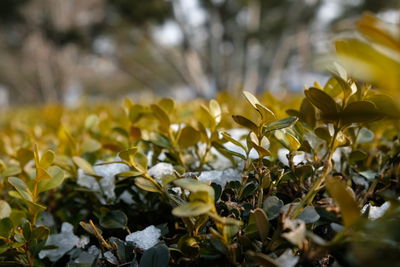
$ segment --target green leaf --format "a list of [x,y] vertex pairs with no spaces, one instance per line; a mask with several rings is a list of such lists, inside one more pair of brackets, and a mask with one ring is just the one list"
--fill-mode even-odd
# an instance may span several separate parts
[[255,217],[255,221],[261,240],[263,240],[268,237],[269,229],[270,227],[267,215],[266,214],[263,209],[258,208],[251,212],[253,212]]
[[86,119],[84,123],[84,126],[85,130],[89,130],[90,131],[94,129],[94,128],[98,126],[99,122],[100,121],[98,116],[94,114],[90,114]]
[[283,119],[274,121],[270,123],[265,126],[265,131],[268,132],[286,128],[293,126],[298,120],[298,118],[294,117],[289,117]]
[[163,244],[159,244],[145,251],[142,257],[140,262],[139,267],[164,267],[168,266],[169,260],[169,251],[167,246]]
[[265,254],[251,251],[248,251],[247,253],[258,266],[269,267],[280,267],[280,265],[279,264],[275,262],[275,260]]
[[55,156],[53,151],[49,150],[42,155],[42,156],[40,160],[39,166],[44,169],[46,169],[51,166],[54,160]]
[[92,226],[92,224],[81,221],[80,223],[79,223],[82,228],[84,228],[85,231],[97,237],[97,233],[99,233],[101,236],[102,232],[101,229],[97,227],[97,226],[93,224]]
[[142,116],[143,107],[142,106],[138,104],[135,104],[131,106],[129,110],[129,118],[132,123],[135,123],[139,121]]
[[152,192],[160,193],[160,189],[152,182],[149,180],[145,178],[140,177],[136,177],[138,178],[135,178],[135,185],[143,190],[147,191]]
[[63,170],[56,166],[53,166],[48,169],[48,172],[51,177],[50,179],[43,180],[39,182],[38,189],[38,193],[50,190],[61,185],[64,179],[64,174]]
[[351,152],[349,156],[349,162],[350,164],[354,164],[354,163],[358,162],[367,158],[367,154],[364,152],[360,150],[355,150]]
[[222,134],[225,139],[230,142],[236,145],[237,146],[241,147],[244,151],[246,151],[246,147],[239,141],[233,138],[229,133],[225,132],[222,133]]
[[[19,162],[21,167],[23,168],[29,161],[33,159],[33,152],[31,150],[24,148],[20,148],[17,152],[17,159]],[[12,176],[11,174],[10,176]]]
[[312,127],[315,127],[316,121],[316,110],[315,108],[310,102],[307,98],[304,98],[301,104],[300,108],[300,112],[301,116],[300,119]]
[[33,202],[32,194],[28,187],[27,186],[24,181],[16,177],[9,177],[8,180],[11,185],[16,189],[23,199]]
[[353,123],[359,123],[368,122],[380,119],[381,118],[381,114],[379,111],[372,102],[366,101],[356,101],[348,104],[345,108],[340,114],[341,122],[345,125],[347,125]]
[[11,208],[9,204],[5,201],[4,200],[0,200],[0,219],[2,219],[10,216],[11,212]]
[[212,187],[203,182],[199,181],[195,179],[187,178],[181,178],[183,179],[178,179],[174,181],[174,185],[175,184],[183,189],[185,189],[193,193],[202,192],[207,192],[210,196],[214,196],[214,191]]
[[329,130],[328,127],[322,126],[315,128],[314,132],[318,137],[322,139],[328,143],[330,143],[332,138],[332,135],[331,135]]
[[253,108],[257,110],[257,106],[256,105],[261,103],[258,100],[254,95],[247,91],[243,91],[243,94],[248,102],[253,106]]
[[206,213],[212,209],[214,204],[210,203],[206,203],[198,201],[195,201],[191,202],[185,203],[177,207],[172,210],[172,214],[178,217],[187,217],[198,216]]
[[344,184],[344,183],[337,179],[332,177],[328,177],[326,181],[326,186],[328,191],[339,207],[345,226],[350,226],[358,220],[360,216],[360,210],[356,201],[353,196],[350,192],[351,189]]
[[37,240],[40,241],[46,240],[48,237],[50,233],[50,229],[48,227],[44,226],[34,226],[34,228],[32,230],[32,237]]
[[162,98],[158,103],[159,107],[160,107],[167,113],[172,113],[174,111],[175,105],[175,101],[173,99],[169,98]]
[[337,77],[331,77],[325,85],[324,87],[324,91],[330,95],[331,97],[335,97],[339,95],[342,91],[342,90],[341,86],[336,78]]
[[126,227],[127,225],[128,219],[125,213],[120,210],[110,210],[112,211],[107,211],[103,214],[101,216],[99,220],[99,223],[102,227],[110,229],[121,229]]
[[232,115],[233,120],[240,125],[244,127],[249,129],[254,132],[258,132],[258,127],[255,123],[248,119],[240,115]]
[[153,104],[150,106],[155,117],[156,117],[160,124],[161,129],[165,132],[168,132],[169,130],[170,125],[171,123],[168,114],[160,107],[157,105]]
[[262,119],[262,123],[264,123],[275,120],[275,114],[269,109],[263,105],[261,104],[256,104],[257,110],[261,115]]
[[305,94],[307,99],[324,114],[330,116],[337,114],[338,110],[337,109],[337,105],[334,99],[329,95],[325,92],[319,89],[312,87],[307,90],[304,91]]
[[75,157],[72,157],[73,162],[86,173],[90,175],[96,175],[96,174],[91,165],[89,162],[82,158],[77,156],[73,156]]
[[288,142],[288,149],[291,151],[295,151],[300,148],[301,145],[297,138],[295,137],[291,134],[286,132],[285,135],[286,139]]
[[118,156],[123,160],[129,164],[130,166],[134,166],[135,162],[135,155],[137,151],[137,149],[138,148],[134,147],[119,152]]
[[256,184],[252,183],[248,183],[244,188],[240,195],[240,200],[242,200],[250,196],[255,192],[257,188]]
[[1,177],[5,177],[4,178],[17,175],[21,173],[21,168],[18,166],[8,166],[10,167],[6,167],[8,168],[6,169],[1,173]]
[[102,144],[94,139],[90,138],[91,139],[88,139],[83,142],[81,147],[82,153],[93,153],[101,149],[102,148]]
[[5,238],[9,238],[11,235],[13,231],[13,227],[14,227],[12,222],[10,218],[4,218],[0,220],[0,236]]
[[137,170],[143,172],[144,174],[147,170],[148,164],[146,155],[140,152],[136,152],[134,156],[134,165],[133,165]]
[[284,205],[283,201],[278,198],[279,197],[274,196],[270,196],[265,199],[263,203],[263,208],[267,215],[267,216],[269,219],[270,220],[274,219],[278,217],[281,209]]
[[233,160],[233,156],[241,158],[242,160],[246,160],[246,156],[237,152],[226,149],[224,146],[214,141],[213,143],[212,141],[212,146],[220,153],[229,159]]
[[396,119],[400,119],[400,110],[399,106],[390,96],[381,94],[376,94],[368,96],[367,100],[375,104],[375,105],[380,112],[384,115],[390,118]]
[[199,141],[200,137],[200,133],[192,127],[190,126],[185,126],[180,132],[178,139],[178,143],[181,148],[185,149],[196,144]]

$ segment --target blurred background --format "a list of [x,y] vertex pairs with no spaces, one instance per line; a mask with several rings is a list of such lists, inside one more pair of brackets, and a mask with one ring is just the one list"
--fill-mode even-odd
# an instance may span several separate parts
[[73,108],[81,100],[116,99],[128,96],[139,99],[154,95],[184,100],[199,97],[210,98],[220,91],[228,91],[234,94],[244,89],[256,93],[268,90],[277,95],[290,91],[301,91],[305,85],[311,85],[314,81],[325,82],[328,74],[327,69],[332,62],[333,52],[332,40],[341,36],[352,34],[355,19],[367,11],[374,12],[380,18],[388,22],[400,23],[399,0],[393,0],[144,0],[0,0],[0,107],[6,106],[58,102]]

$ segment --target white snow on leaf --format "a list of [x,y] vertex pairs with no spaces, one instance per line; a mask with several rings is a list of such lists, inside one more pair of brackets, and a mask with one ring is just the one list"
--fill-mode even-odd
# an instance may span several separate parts
[[161,230],[153,225],[151,225],[144,229],[145,230],[135,232],[128,235],[125,239],[127,242],[131,242],[136,246],[143,250],[146,250],[152,247],[158,243],[161,235]]
[[94,177],[87,175],[86,175],[82,169],[78,169],[78,175],[77,184],[81,186],[89,189],[93,191],[99,191],[100,189],[100,187],[98,183]]
[[223,187],[228,183],[232,181],[241,181],[242,177],[240,172],[236,169],[230,168],[231,169],[226,169],[222,171],[217,170],[207,171],[201,172],[200,177],[199,175],[198,180],[206,182],[212,182],[220,185]]
[[291,249],[287,249],[283,254],[278,257],[275,261],[280,267],[293,267],[297,264],[299,260],[299,256],[294,256],[292,251]]
[[89,247],[88,252],[89,254],[97,257],[100,253],[100,249],[98,248],[94,245],[93,245]]
[[362,208],[361,213],[364,213],[367,209],[368,205],[370,207],[369,210],[368,218],[372,220],[378,219],[378,218],[382,217],[389,208],[390,206],[390,202],[387,201],[380,206],[373,206],[369,204],[366,205]]
[[44,226],[48,226],[50,227],[55,225],[55,223],[54,218],[52,214],[46,211],[45,211],[41,213],[40,214],[36,223],[37,226],[44,225]]
[[117,265],[119,262],[112,252],[108,251],[104,253],[104,256],[107,260],[108,261],[113,264]]
[[54,249],[44,250],[40,251],[39,258],[42,259],[48,257],[50,261],[54,262],[61,258],[62,256],[76,246],[80,240],[73,232],[73,226],[65,221],[62,225],[61,233],[55,234],[49,236],[45,244],[47,246],[58,246]]
[[[93,168],[96,174],[97,175],[103,177],[98,181],[93,177],[85,174],[83,170],[79,169],[78,172],[78,177],[77,181],[78,185],[85,187],[97,193],[97,197],[102,204],[106,204],[106,203],[115,199],[115,175],[120,174],[118,173],[129,171],[129,167],[127,165],[120,163],[110,163],[112,164],[96,165]],[[101,161],[96,164],[102,163]],[[118,157],[116,160],[120,160]]]
[[148,174],[157,180],[157,182],[162,183],[162,178],[165,176],[174,174],[174,169],[172,165],[170,163],[160,162],[155,165],[148,170]]
[[84,235],[82,235],[79,240],[76,246],[79,248],[83,248],[87,245],[89,244],[90,240],[90,238],[88,236]]
[[179,187],[172,187],[171,190],[178,195],[181,195],[182,193],[182,189]]
[[133,195],[127,190],[126,190],[119,196],[119,200],[129,205],[133,204],[135,203],[132,198]]

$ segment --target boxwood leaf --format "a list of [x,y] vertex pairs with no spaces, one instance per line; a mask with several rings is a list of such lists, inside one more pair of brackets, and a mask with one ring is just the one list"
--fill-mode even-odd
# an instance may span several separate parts
[[164,267],[168,266],[169,258],[169,251],[167,246],[163,244],[159,244],[145,251],[142,257],[140,262],[139,267]]
[[72,157],[73,162],[80,168],[85,172],[90,175],[96,175],[96,174],[91,165],[89,162],[82,158],[77,156],[73,156],[75,157]]
[[102,227],[110,229],[117,229],[126,227],[128,220],[128,219],[125,213],[120,210],[111,210],[102,215],[99,220],[99,223]]
[[264,240],[268,235],[270,226],[269,223],[268,218],[265,212],[260,208],[258,208],[253,211],[255,217],[255,221],[261,240]]
[[48,169],[48,172],[51,177],[50,179],[41,180],[39,183],[38,187],[38,191],[41,192],[47,191],[59,186],[60,185],[61,185],[64,179],[64,174],[63,170],[56,166],[53,166]]
[[146,191],[152,192],[156,192],[159,193],[160,191],[158,187],[153,183],[149,180],[145,178],[141,177],[137,177],[136,179],[135,177],[135,185],[140,188]]
[[280,129],[282,129],[290,127],[296,123],[298,119],[299,118],[293,117],[289,117],[283,119],[274,121],[270,123],[265,126],[265,131],[268,132]]
[[373,103],[369,101],[356,101],[348,104],[345,108],[341,113],[340,115],[342,123],[345,125],[353,123],[357,123],[368,122],[373,121],[379,119],[382,115]]
[[23,199],[30,201],[33,201],[31,192],[27,186],[24,181],[19,178],[15,177],[9,177],[8,180],[11,185],[16,189]]
[[312,87],[304,91],[307,99],[316,107],[324,113],[331,116],[337,113],[337,105],[334,99],[329,95],[325,92],[319,89]]
[[195,201],[191,202],[185,203],[177,207],[172,210],[172,214],[178,217],[187,217],[198,216],[206,213],[213,208],[213,203],[207,203],[198,201]]
[[255,123],[248,119],[240,115],[233,115],[232,117],[235,122],[244,127],[249,129],[254,132],[256,132],[258,131],[258,127]]
[[184,149],[194,145],[199,141],[200,137],[200,133],[192,127],[190,126],[185,126],[181,131],[178,138],[178,143],[181,148],[185,148]]
[[326,182],[326,186],[328,191],[339,207],[345,226],[350,226],[359,219],[360,215],[360,210],[356,201],[353,197],[349,190],[347,186],[339,180],[329,176]]

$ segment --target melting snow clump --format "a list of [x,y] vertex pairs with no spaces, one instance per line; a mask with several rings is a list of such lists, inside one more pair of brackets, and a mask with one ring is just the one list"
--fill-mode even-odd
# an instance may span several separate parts
[[163,177],[168,175],[172,175],[174,174],[174,170],[173,166],[169,163],[160,162],[155,165],[148,170],[148,174],[157,180],[157,182],[161,183]]
[[151,225],[144,229],[145,230],[135,232],[128,235],[125,239],[127,242],[131,242],[136,246],[143,250],[146,250],[152,247],[158,243],[161,235],[161,230],[157,228],[153,225]]
[[369,204],[365,205],[362,209],[361,211],[363,214],[366,210],[368,206],[370,207],[368,217],[369,219],[374,220],[379,218],[383,216],[390,206],[390,202],[386,201],[385,203],[378,207],[379,206],[373,206]]
[[47,257],[53,262],[57,261],[59,259],[66,253],[76,246],[80,240],[73,232],[73,226],[65,221],[62,225],[61,233],[55,234],[49,236],[45,244],[47,246],[58,246],[54,249],[44,250],[40,251],[39,256],[40,259]]
[[201,172],[200,176],[197,178],[201,181],[208,182],[213,182],[222,186],[223,187],[228,183],[234,181],[241,181],[241,174],[238,170],[231,168],[230,169],[226,169],[222,171],[214,170]]
[[[119,173],[129,171],[129,167],[127,165],[120,163],[113,163],[111,164],[99,165],[92,167],[97,175],[102,177],[98,182],[94,177],[84,174],[84,171],[80,169],[78,171],[78,177],[77,181],[78,185],[85,187],[93,191],[98,193],[97,195],[99,199],[102,204],[106,204],[108,200],[109,201],[115,199],[115,191],[114,193],[115,185],[115,175]],[[118,158],[115,160],[119,160]]]
[[90,240],[88,236],[84,235],[82,235],[79,240],[77,244],[75,245],[79,248],[83,248],[90,243]]

